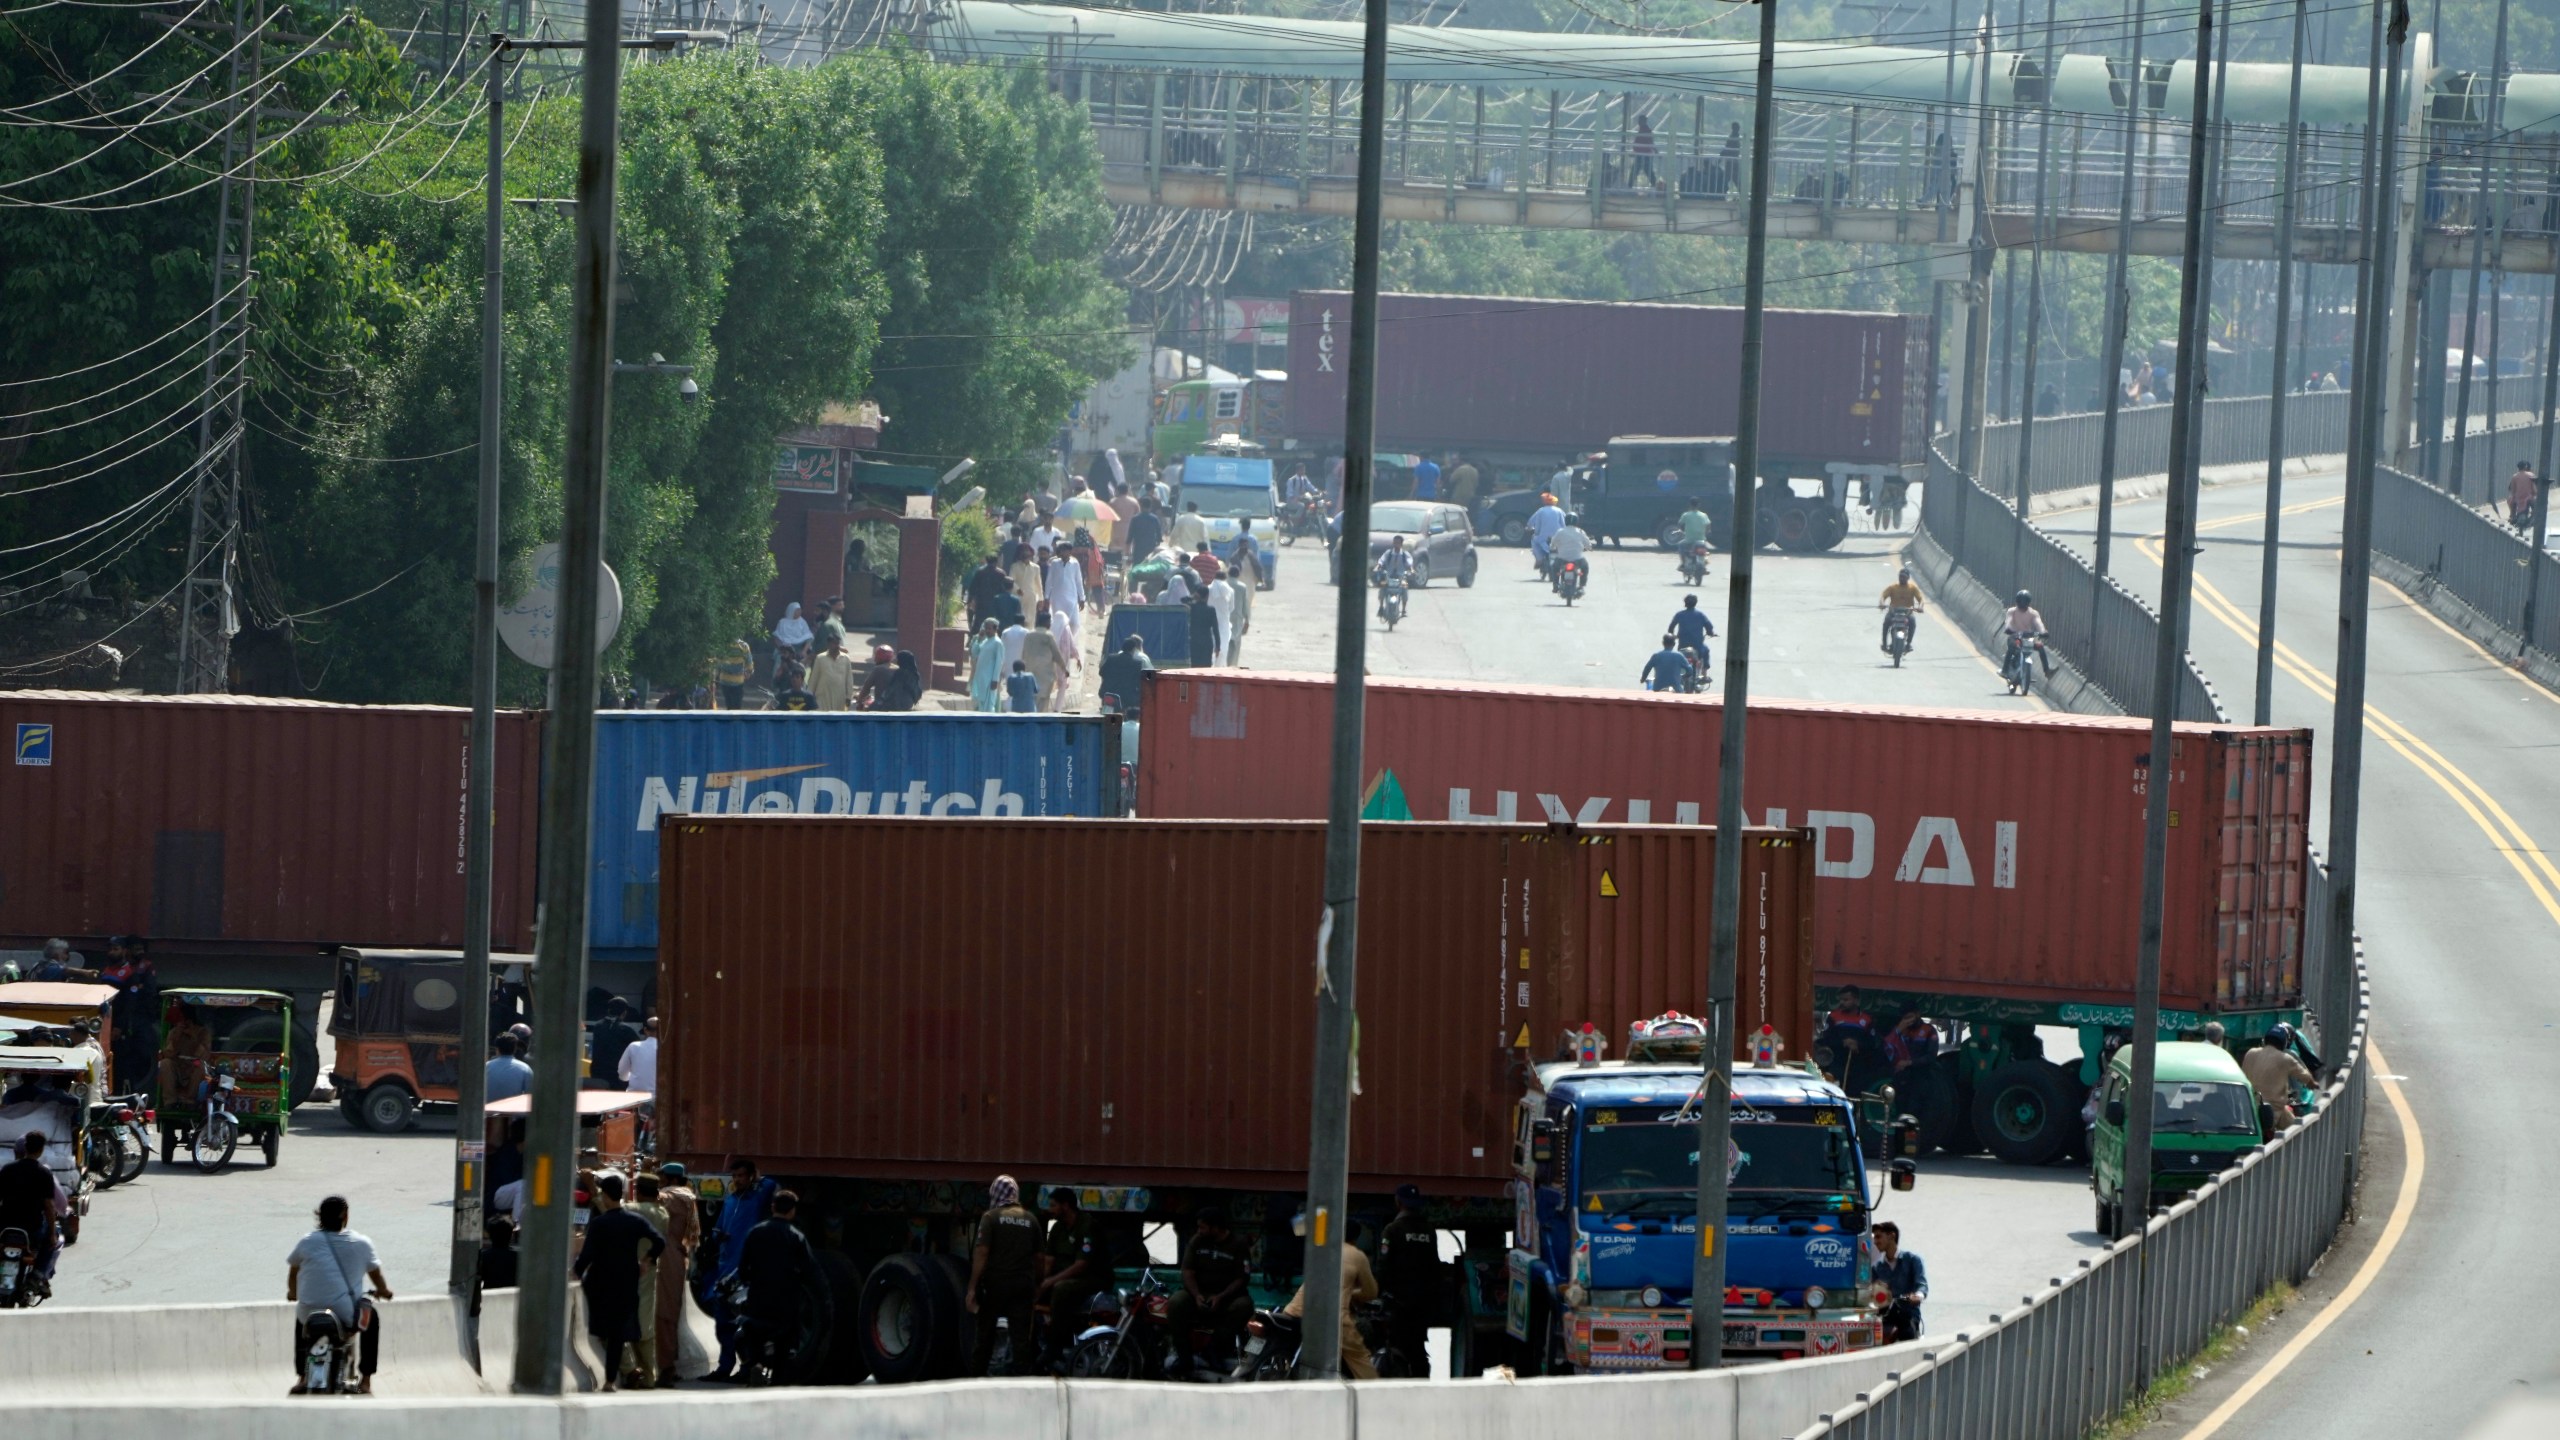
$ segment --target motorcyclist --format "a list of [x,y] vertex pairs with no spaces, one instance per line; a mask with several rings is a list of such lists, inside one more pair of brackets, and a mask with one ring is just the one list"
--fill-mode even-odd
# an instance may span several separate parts
[[1681,609],[1670,618],[1668,628],[1683,651],[1694,652],[1701,671],[1708,662],[1710,653],[1706,641],[1718,634],[1707,612],[1700,608],[1697,594],[1684,595]]
[[1384,618],[1386,601],[1383,588],[1392,582],[1410,585],[1415,569],[1415,557],[1407,547],[1405,535],[1399,534],[1393,536],[1387,549],[1382,552],[1372,571],[1372,582],[1381,587],[1380,614]]
[[1662,637],[1662,647],[1649,658],[1639,676],[1642,689],[1655,692],[1671,692],[1687,690],[1691,672],[1690,662],[1681,652],[1675,635],[1667,634]]
[[1710,521],[1700,504],[1694,500],[1679,518],[1681,530],[1681,555],[1684,559],[1707,544]]
[[2005,644],[2004,659],[2012,658],[2027,641],[2043,637],[2047,633],[2041,615],[2034,606],[2031,592],[2021,589],[2014,594],[2011,607],[2006,612],[2002,634]]
[[[1898,569],[1897,581],[1883,589],[1879,601],[1879,609],[1888,611],[1880,637],[1880,649],[1889,653],[1891,637],[1895,625],[1904,620],[1906,614],[1914,615],[1925,610],[1925,601],[1908,565]],[[1916,644],[1916,624],[1913,637]]]
[[1035,1290],[1035,1303],[1048,1306],[1048,1333],[1053,1355],[1064,1356],[1083,1324],[1090,1302],[1111,1281],[1113,1268],[1109,1243],[1090,1218],[1081,1211],[1078,1194],[1073,1186],[1061,1185],[1050,1190],[1046,1212],[1049,1224],[1042,1248],[1041,1277]]
[[1587,556],[1591,538],[1580,528],[1578,515],[1567,517],[1565,523],[1548,538],[1547,550],[1551,563],[1551,574],[1560,574],[1562,567],[1568,565],[1581,566],[1586,587],[1589,576]]
[[1533,561],[1538,572],[1543,575],[1547,572],[1550,555],[1550,541],[1555,534],[1566,526],[1568,517],[1551,492],[1541,496],[1541,507],[1530,516],[1528,525]]
[[1302,461],[1293,470],[1284,485],[1284,500],[1290,504],[1311,503],[1318,497],[1318,490]]
[[2291,1124],[2296,1117],[2294,1102],[2296,1088],[2311,1088],[2316,1082],[2312,1072],[2290,1053],[2293,1033],[2291,1025],[2278,1021],[2263,1038],[2262,1044],[2241,1056],[2241,1067],[2257,1094],[2257,1098],[2272,1109],[2278,1129]]
[[[0,1228],[24,1231],[32,1245],[39,1281],[50,1282],[59,1250],[58,1221],[68,1213],[68,1199],[42,1156],[48,1140],[39,1130],[22,1134],[16,1147],[17,1160],[0,1169]],[[38,1294],[49,1292],[49,1284],[38,1287]]]

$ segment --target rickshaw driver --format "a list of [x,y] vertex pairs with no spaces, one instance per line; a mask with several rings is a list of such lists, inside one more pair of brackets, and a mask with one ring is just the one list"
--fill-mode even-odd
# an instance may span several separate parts
[[164,1100],[182,1095],[193,1095],[201,1109],[205,1094],[212,1043],[211,1032],[192,1006],[177,1001],[174,1006],[179,1016],[169,1029],[161,1055],[160,1093]]

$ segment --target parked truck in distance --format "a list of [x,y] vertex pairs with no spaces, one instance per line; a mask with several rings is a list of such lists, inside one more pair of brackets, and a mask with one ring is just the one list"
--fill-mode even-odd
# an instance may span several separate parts
[[[1322,894],[1324,826],[1306,822],[1008,820],[669,815],[660,822],[660,1152],[714,1178],[743,1156],[796,1191],[835,1293],[835,1330],[810,1345],[810,1379],[908,1381],[965,1373],[971,1356],[962,1303],[971,1229],[995,1174],[1015,1175],[1028,1198],[1063,1187],[1080,1196],[1126,1278],[1189,1236],[1195,1215],[1214,1204],[1253,1248],[1257,1300],[1283,1302],[1298,1281],[1300,1245],[1290,1229],[1304,1190],[1314,999],[1307,980]],[[1419,1188],[1430,1225],[1463,1247],[1422,1296],[1395,1297],[1451,1329],[1454,1373],[1547,1361],[1506,1337],[1524,1297],[1548,1317],[1595,1302],[1566,1296],[1574,1247],[1561,1232],[1514,1257],[1539,1225],[1522,1159],[1561,1123],[1578,1136],[1600,1119],[1590,1107],[1568,1115],[1540,1077],[1567,1031],[1617,1036],[1650,1017],[1706,1011],[1707,913],[1719,834],[1708,828],[1380,823],[1364,834],[1358,1096],[1351,1111],[1351,1220],[1373,1234],[1401,1184]],[[1742,835],[1745,895],[1736,1033],[1780,1036],[1780,1058],[1800,1059],[1815,1027],[1807,950],[1811,857],[1801,831],[1751,830]],[[1808,1236],[1736,1253],[1749,1323],[1789,1324],[1816,1272]],[[1022,929],[983,902],[990,881],[1052,869],[1059,854],[1078,857],[1071,926]],[[1699,1087],[1694,1053],[1648,1092],[1669,1109]],[[1215,901],[1210,930],[1160,923],[1170,901]],[[1591,1242],[1619,1271],[1614,1231]],[[1810,1218],[1846,1238],[1838,1209]],[[1822,1204],[1864,1193],[1825,1183]]]

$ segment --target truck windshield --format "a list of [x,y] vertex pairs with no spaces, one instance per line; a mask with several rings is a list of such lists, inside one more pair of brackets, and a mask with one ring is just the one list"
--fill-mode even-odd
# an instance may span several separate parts
[[[1697,1163],[1694,1126],[1685,1120],[1665,1123],[1673,1111],[1627,1114],[1628,1123],[1587,1125],[1581,1147],[1582,1211],[1605,1213],[1685,1213],[1695,1205]],[[1824,1196],[1859,1193],[1859,1178],[1846,1127],[1787,1123],[1734,1125],[1733,1144],[1738,1159],[1728,1184],[1735,1204],[1763,1204],[1775,1194],[1812,1193]]]
[[2158,1133],[2256,1135],[2257,1127],[2254,1091],[2245,1084],[2209,1082],[2182,1082],[2162,1081],[2155,1084],[2154,1129]]
[[1203,517],[1224,518],[1267,517],[1276,513],[1270,490],[1266,487],[1195,485],[1185,485],[1183,499],[1184,505],[1196,504]]

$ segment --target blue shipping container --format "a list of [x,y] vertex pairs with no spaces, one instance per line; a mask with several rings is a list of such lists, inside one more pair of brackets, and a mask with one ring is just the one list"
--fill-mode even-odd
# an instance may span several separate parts
[[658,823],[662,814],[817,814],[1098,817],[1116,813],[1118,728],[1101,717],[967,713],[689,712],[604,711],[597,718],[589,943],[598,950],[648,950],[657,945]]
[[1131,602],[1115,604],[1108,615],[1102,655],[1118,655],[1128,635],[1140,635],[1151,664],[1160,669],[1188,667],[1190,651],[1190,608],[1181,604],[1154,605]]

